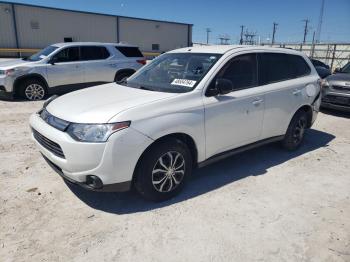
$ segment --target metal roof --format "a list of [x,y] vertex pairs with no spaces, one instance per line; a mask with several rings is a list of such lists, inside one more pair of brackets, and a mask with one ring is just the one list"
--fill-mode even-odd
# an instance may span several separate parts
[[178,22],[169,21],[152,19],[144,18],[133,17],[127,16],[117,15],[102,13],[93,12],[77,10],[68,9],[51,7],[37,5],[22,3],[12,2],[0,1],[0,4],[7,4],[25,6],[39,8],[49,9],[54,10],[72,12],[81,13],[94,15],[98,15],[114,17],[124,18],[140,20],[157,22],[166,23],[176,24],[183,25],[188,25],[193,26],[193,24]]

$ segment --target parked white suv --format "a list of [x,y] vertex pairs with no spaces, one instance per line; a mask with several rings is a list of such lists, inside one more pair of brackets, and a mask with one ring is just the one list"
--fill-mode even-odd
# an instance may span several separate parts
[[143,55],[136,46],[122,44],[104,43],[74,42],[72,43],[62,43],[51,45],[26,59],[19,59],[1,62],[0,65],[0,92],[11,97],[15,94],[29,100],[39,100],[44,98],[48,94],[59,93],[74,89],[105,83],[116,81],[122,81],[131,75],[146,63]]
[[236,46],[209,46],[180,49],[163,54],[129,78],[124,85],[108,84],[71,93],[58,98],[49,100],[41,111],[32,115],[30,121],[34,139],[45,159],[63,178],[89,189],[100,191],[126,191],[133,185],[146,198],[158,201],[170,198],[181,190],[194,167],[199,167],[241,151],[270,142],[281,141],[285,148],[292,150],[296,149],[302,141],[306,129],[311,127],[316,117],[320,103],[320,92],[319,77],[309,59],[300,52],[279,48]]

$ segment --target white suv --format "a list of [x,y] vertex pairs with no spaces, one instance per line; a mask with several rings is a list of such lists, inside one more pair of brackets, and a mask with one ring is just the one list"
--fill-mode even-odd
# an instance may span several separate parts
[[320,90],[319,77],[309,59],[300,52],[279,48],[236,46],[210,46],[179,49],[163,54],[129,78],[123,85],[112,83],[75,92],[47,101],[43,109],[31,116],[30,121],[34,139],[47,162],[64,178],[86,188],[98,191],[124,191],[133,186],[146,198],[158,201],[170,198],[181,190],[194,167],[200,167],[238,152],[270,142],[281,141],[285,148],[292,150],[296,149],[302,141],[306,129],[311,127],[316,117],[320,103]]
[[146,63],[143,55],[136,46],[122,44],[104,43],[74,42],[72,43],[62,43],[51,45],[26,59],[19,59],[0,62],[0,94],[3,93],[6,97],[11,97],[15,94],[29,100],[36,100],[43,99],[47,93],[59,93],[84,87],[116,81],[122,81],[132,74]]

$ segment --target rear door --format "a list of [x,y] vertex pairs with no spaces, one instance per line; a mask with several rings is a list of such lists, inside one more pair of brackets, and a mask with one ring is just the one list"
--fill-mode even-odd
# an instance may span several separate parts
[[81,60],[84,67],[85,75],[85,82],[88,84],[113,82],[114,80],[115,71],[109,64],[108,58],[111,56],[108,50],[105,46],[81,46],[80,50],[81,54]]
[[305,87],[310,84],[315,84],[315,77],[310,76],[311,69],[302,57],[298,55],[279,53],[258,53],[259,73],[259,77],[260,85],[263,86],[266,91],[265,98],[265,114],[262,135],[262,139],[275,136],[284,135],[289,124],[291,116],[299,108],[305,103]]
[[47,64],[48,85],[51,87],[63,86],[79,84],[84,82],[84,68],[81,61],[79,59],[79,47],[76,46],[72,47],[67,47],[61,50],[51,58],[53,64]]

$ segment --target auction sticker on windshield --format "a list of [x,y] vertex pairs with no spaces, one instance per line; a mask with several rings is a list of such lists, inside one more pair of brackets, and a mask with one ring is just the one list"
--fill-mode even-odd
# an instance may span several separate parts
[[174,79],[171,84],[172,85],[177,85],[189,87],[193,87],[196,83],[197,81],[185,79]]

